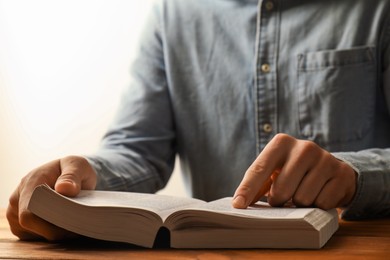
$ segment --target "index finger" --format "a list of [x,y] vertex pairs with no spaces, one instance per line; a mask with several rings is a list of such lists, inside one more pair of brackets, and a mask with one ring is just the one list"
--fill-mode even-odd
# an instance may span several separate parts
[[264,149],[248,169],[245,174],[233,197],[232,205],[236,208],[247,208],[253,201],[257,197],[266,193],[269,189],[272,183],[271,176],[274,171],[278,171],[283,165],[288,155],[288,150],[292,143],[290,138],[284,138],[274,137]]

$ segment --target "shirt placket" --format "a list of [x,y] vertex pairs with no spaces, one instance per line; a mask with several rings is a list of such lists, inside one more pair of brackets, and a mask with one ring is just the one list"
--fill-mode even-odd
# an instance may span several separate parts
[[265,0],[263,1],[259,1],[259,5],[257,25],[256,46],[256,69],[255,74],[256,108],[257,152],[259,153],[277,132],[277,49],[279,20],[277,0]]

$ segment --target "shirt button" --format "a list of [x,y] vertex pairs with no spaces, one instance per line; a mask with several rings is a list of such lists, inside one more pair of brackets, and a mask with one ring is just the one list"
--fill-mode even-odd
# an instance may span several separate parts
[[263,131],[266,133],[271,133],[273,129],[271,124],[267,123],[263,125]]
[[274,8],[274,3],[272,1],[268,1],[265,3],[265,7],[267,11],[272,11]]
[[263,64],[261,67],[262,72],[266,73],[270,72],[270,65],[268,64]]

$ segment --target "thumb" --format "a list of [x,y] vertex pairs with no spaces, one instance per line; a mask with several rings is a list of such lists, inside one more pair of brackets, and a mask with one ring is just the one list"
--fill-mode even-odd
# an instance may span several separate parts
[[96,174],[94,170],[85,158],[77,156],[70,156],[60,159],[60,170],[61,174],[58,178],[56,182],[54,187],[57,192],[66,196],[73,197],[79,193],[81,189],[94,189],[96,185]]

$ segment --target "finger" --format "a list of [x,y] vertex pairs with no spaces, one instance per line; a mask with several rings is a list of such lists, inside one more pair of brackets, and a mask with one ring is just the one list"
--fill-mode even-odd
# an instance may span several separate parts
[[334,170],[330,161],[329,161],[327,155],[318,160],[317,164],[305,175],[298,187],[293,197],[293,202],[295,206],[302,207],[306,207],[313,206],[316,199],[326,184],[331,178],[331,174]]
[[268,193],[272,185],[272,184],[278,176],[280,171],[281,170],[276,170],[272,173],[271,177],[266,180],[263,184],[263,185],[258,192],[255,197],[250,204],[250,205],[255,203],[261,199],[264,196]]
[[271,187],[268,199],[269,204],[273,206],[283,206],[286,202],[291,200],[301,186],[303,181],[306,177],[309,172],[318,164],[318,159],[321,151],[319,147],[312,142],[302,141],[297,141],[293,148],[292,148],[280,174]]
[[273,138],[248,169],[245,174],[243,179],[237,189],[234,195],[232,205],[236,208],[246,208],[254,199],[263,185],[270,177],[273,171],[282,167],[290,150],[296,139],[283,134],[279,134]]
[[272,182],[270,176],[273,170],[272,161],[266,164],[257,158],[254,163],[250,166],[246,172],[242,181],[234,194],[232,206],[236,208],[245,208],[255,201],[257,197],[263,196],[267,192],[271,186]]
[[66,239],[71,238],[76,236],[76,234],[70,232],[54,225],[38,217],[32,213],[28,211],[24,211],[23,213],[19,214],[19,222],[21,227],[25,230],[31,234],[37,234],[42,237],[49,241],[54,241]]
[[19,218],[18,201],[19,199],[18,190],[15,190],[12,195],[11,195],[6,213],[6,217],[8,221],[10,226],[11,232],[22,240],[31,240],[36,239],[40,236],[38,236],[22,228],[19,222]]
[[60,170],[58,166],[60,161],[56,160],[44,165],[34,170],[22,179],[14,195],[15,205],[18,209],[18,214],[24,214],[25,211],[28,211],[28,204],[35,187],[41,184],[45,183],[51,187],[53,187],[56,180],[60,174]]
[[345,193],[340,189],[339,184],[336,179],[331,179],[330,181],[326,183],[317,197],[314,202],[314,205],[318,207],[319,208],[326,210],[330,209],[335,208],[343,204],[343,200],[345,199]]
[[19,223],[18,216],[17,214],[9,213],[7,208],[7,217],[10,227],[11,232],[20,239],[23,240],[35,240],[41,238],[43,238],[42,237],[35,234],[24,229]]
[[335,159],[336,164],[329,171],[330,176],[333,176],[329,180],[324,186],[320,193],[317,197],[314,203],[317,207],[324,209],[329,209],[339,207],[344,207],[348,205],[354,197],[356,189],[356,181],[357,175],[355,171],[348,165]]
[[59,174],[58,160],[47,163],[47,164],[33,171],[23,179],[17,189],[11,197],[10,200],[10,206],[9,210],[13,213],[9,213],[12,218],[12,222],[15,233],[20,239],[27,240],[42,238],[49,240],[53,240],[59,237],[58,228],[51,224],[33,215],[27,208],[33,191],[37,185],[45,183],[52,187],[54,186],[55,180]]
[[321,167],[321,166],[314,168],[305,175],[295,193],[292,198],[293,204],[299,207],[306,207],[313,206],[316,199],[325,185],[329,179]]
[[305,175],[307,170],[307,165],[304,163],[296,163],[297,160],[288,160],[279,174],[277,179],[273,183],[270,189],[268,196],[268,201],[271,206],[281,206],[291,199],[294,194],[296,190],[299,186],[302,179]]
[[[40,239],[44,238],[48,240],[57,240],[60,238],[64,238],[70,236],[65,231],[37,217],[25,208],[26,202],[24,198],[29,192],[28,185],[24,184],[31,182],[33,178],[24,178],[18,188],[14,191],[9,200],[9,204],[6,215],[12,232],[22,240],[33,240]],[[51,164],[45,165],[50,166]]]
[[55,190],[60,193],[66,196],[75,196],[79,193],[81,189],[94,189],[96,185],[96,173],[85,158],[74,156],[70,156],[64,158],[60,160],[60,166],[61,174],[58,178],[55,184]]

